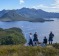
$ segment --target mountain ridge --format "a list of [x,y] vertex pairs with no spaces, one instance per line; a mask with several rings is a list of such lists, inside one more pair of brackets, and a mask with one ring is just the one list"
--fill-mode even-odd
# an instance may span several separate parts
[[4,10],[0,11],[0,21],[44,21],[44,18],[59,18],[59,13],[49,12],[44,11],[40,9],[28,8],[20,8],[22,9],[10,10]]
[[25,19],[27,18],[23,17],[17,13],[16,12],[15,10],[11,10],[9,11],[3,15],[2,16],[1,18],[0,16],[0,20],[3,21],[19,21],[20,19],[20,21]]

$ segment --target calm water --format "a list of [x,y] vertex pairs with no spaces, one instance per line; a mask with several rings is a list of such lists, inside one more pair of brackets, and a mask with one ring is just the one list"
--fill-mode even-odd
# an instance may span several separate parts
[[27,39],[28,42],[29,34],[31,31],[34,35],[34,32],[37,32],[39,41],[41,41],[42,43],[44,36],[47,36],[47,39],[50,32],[51,31],[53,31],[54,35],[55,33],[54,42],[58,42],[59,44],[59,20],[56,20],[54,21],[41,23],[39,22],[32,22],[22,21],[10,22],[0,22],[0,28],[9,29],[7,28],[17,27],[22,29],[26,39]]

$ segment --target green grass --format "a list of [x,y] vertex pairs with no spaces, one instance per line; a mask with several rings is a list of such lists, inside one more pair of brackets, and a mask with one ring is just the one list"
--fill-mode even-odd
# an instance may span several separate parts
[[0,56],[59,56],[59,49],[51,48],[45,47],[45,48],[37,46],[34,47],[30,46],[24,47],[26,46],[20,45],[1,45],[0,48]]

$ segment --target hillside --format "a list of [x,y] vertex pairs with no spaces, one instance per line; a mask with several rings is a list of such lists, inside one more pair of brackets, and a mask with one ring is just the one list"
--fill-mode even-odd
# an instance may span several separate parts
[[9,11],[0,17],[0,21],[44,21],[44,19],[39,19],[41,18],[38,19],[34,18],[26,17],[23,15],[18,13],[14,10],[11,10]]
[[57,49],[53,47],[43,47],[45,48],[38,46],[33,46],[35,47],[27,46],[28,47],[21,45],[3,45],[5,46],[0,46],[0,56],[59,56],[59,49]]
[[0,18],[2,16],[10,10],[3,10],[1,11],[0,12]]
[[22,16],[17,13],[16,12],[15,10],[11,10],[6,13],[1,17],[0,18],[1,21],[19,21],[26,20],[26,18]]
[[22,8],[15,11],[18,11],[16,12],[22,15],[23,16],[27,17],[28,19],[28,17],[31,18],[59,18],[59,13],[49,12],[44,11],[40,9],[36,9],[32,8],[33,9],[29,8],[24,8],[26,7]]
[[4,29],[0,28],[0,45],[4,45],[17,44],[24,44],[26,41],[21,29],[17,28]]

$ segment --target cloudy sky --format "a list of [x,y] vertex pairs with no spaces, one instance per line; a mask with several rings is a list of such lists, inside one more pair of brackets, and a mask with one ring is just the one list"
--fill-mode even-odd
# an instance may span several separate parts
[[52,12],[59,12],[59,0],[0,0],[0,10],[7,9],[19,9],[23,7],[32,8],[41,9],[45,11]]

